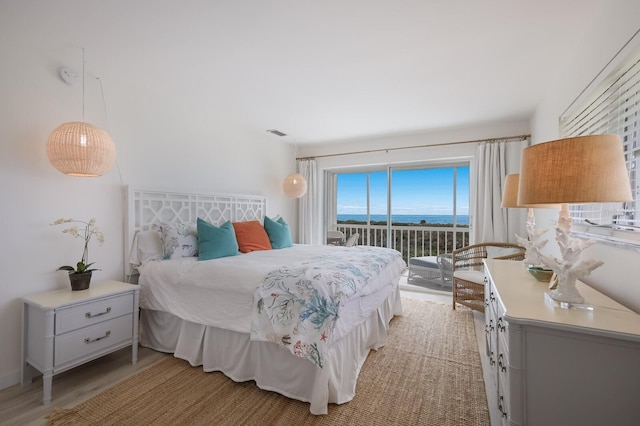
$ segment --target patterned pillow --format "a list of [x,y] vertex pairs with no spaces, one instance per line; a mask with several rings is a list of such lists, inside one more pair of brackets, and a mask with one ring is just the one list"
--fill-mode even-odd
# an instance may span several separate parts
[[160,234],[163,250],[163,259],[174,259],[186,257],[193,257],[198,255],[198,247],[196,227],[192,224],[186,224],[179,222],[174,223],[166,223],[154,224],[152,228]]

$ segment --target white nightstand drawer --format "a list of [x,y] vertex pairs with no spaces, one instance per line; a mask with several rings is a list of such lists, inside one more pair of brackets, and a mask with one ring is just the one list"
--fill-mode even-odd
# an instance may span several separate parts
[[111,320],[65,334],[65,335],[57,337],[55,343],[54,368],[66,366],[65,364],[75,360],[80,359],[123,342],[132,341],[133,314],[129,313],[128,315],[118,317]]
[[56,311],[56,323],[55,334],[59,335],[74,330],[114,318],[131,312],[133,304],[133,292],[120,295],[96,300],[86,303],[67,308],[63,308]]

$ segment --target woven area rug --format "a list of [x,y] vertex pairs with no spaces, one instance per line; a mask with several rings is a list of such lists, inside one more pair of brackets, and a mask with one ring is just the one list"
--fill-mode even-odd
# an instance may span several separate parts
[[193,368],[186,361],[168,358],[71,409],[53,411],[48,418],[49,425],[268,425],[484,425],[490,424],[472,312],[463,308],[453,311],[450,306],[412,299],[402,298],[404,316],[392,319],[386,346],[377,351],[371,351],[360,373],[355,398],[349,403],[329,406],[329,415],[316,417],[309,413],[309,404],[297,401],[257,388],[253,382],[236,383],[219,373],[204,373],[201,368]]

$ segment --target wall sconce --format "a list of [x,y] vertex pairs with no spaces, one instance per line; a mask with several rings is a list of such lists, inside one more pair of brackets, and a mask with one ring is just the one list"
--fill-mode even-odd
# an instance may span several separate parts
[[299,174],[295,173],[293,174],[289,174],[285,179],[283,183],[283,189],[285,193],[288,197],[295,198],[299,198],[303,196],[306,192],[307,188],[307,183],[303,176]]
[[594,135],[561,139],[529,146],[523,150],[519,187],[518,204],[523,205],[552,204],[562,204],[560,215],[556,230],[556,237],[561,253],[561,259],[536,250],[543,263],[554,271],[558,278],[558,287],[547,294],[560,307],[577,307],[585,302],[583,296],[577,291],[576,280],[584,278],[604,263],[599,260],[580,260],[581,252],[595,242],[571,237],[571,219],[568,212],[568,203],[598,203],[632,201],[632,196],[621,141],[617,135]]
[[[46,148],[49,161],[56,169],[65,174],[72,176],[93,177],[102,175],[109,171],[113,165],[116,155],[115,146],[107,132],[84,121],[84,48],[82,58],[83,65],[82,78],[82,96],[83,100],[82,111],[83,122],[70,122],[64,123],[53,130],[49,136]],[[61,78],[70,85],[76,84],[78,74],[68,68],[61,68],[60,73]]]

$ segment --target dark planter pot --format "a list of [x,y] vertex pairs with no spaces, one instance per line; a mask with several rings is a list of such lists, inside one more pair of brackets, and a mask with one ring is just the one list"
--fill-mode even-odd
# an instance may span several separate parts
[[73,291],[85,290],[89,288],[90,283],[92,275],[92,272],[86,272],[84,273],[73,273],[69,274],[69,277],[72,290]]

